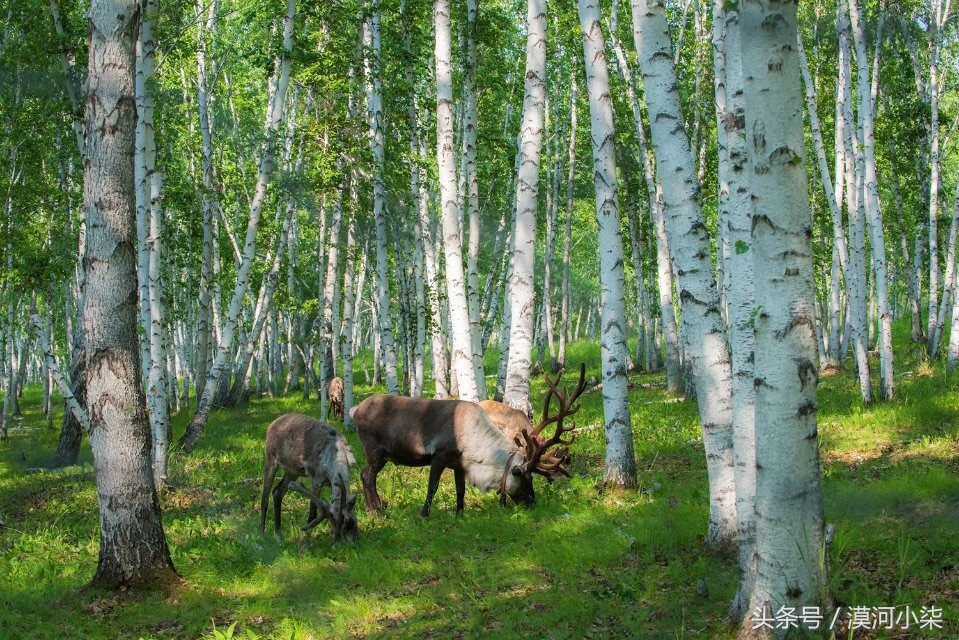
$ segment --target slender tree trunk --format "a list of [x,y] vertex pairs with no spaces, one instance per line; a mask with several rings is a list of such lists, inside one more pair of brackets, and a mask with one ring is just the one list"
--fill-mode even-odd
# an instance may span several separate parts
[[599,231],[599,259],[601,295],[601,338],[604,416],[606,431],[606,454],[604,483],[620,486],[634,486],[637,479],[627,392],[627,347],[625,330],[624,261],[616,184],[616,162],[612,107],[598,0],[579,0],[579,15],[582,32],[590,111],[596,214]]
[[210,345],[212,329],[211,321],[211,282],[213,275],[213,245],[214,241],[213,224],[214,207],[218,206],[215,193],[212,138],[212,126],[209,114],[209,94],[207,85],[206,54],[207,40],[214,32],[217,1],[209,3],[205,19],[202,5],[197,3],[197,22],[205,26],[198,29],[197,64],[197,99],[202,147],[203,168],[201,209],[203,236],[200,271],[197,328],[198,352],[196,367],[197,397],[202,397],[204,393],[210,355]]
[[941,83],[939,75],[941,59],[942,30],[948,17],[951,2],[940,0],[931,0],[929,20],[927,27],[929,34],[929,57],[930,73],[927,87],[930,110],[930,127],[929,134],[930,146],[929,163],[930,161],[928,237],[929,281],[928,289],[927,352],[930,356],[934,355],[932,342],[938,320],[940,273],[938,237],[941,173],[939,110]]
[[[799,66],[796,54],[796,5],[744,0],[741,4],[743,43],[742,50],[751,191],[755,209],[752,236],[756,304],[759,311],[755,321],[755,371],[756,441],[756,544],[757,572],[748,610],[774,615],[783,606],[796,607],[813,606],[824,612],[827,585],[823,560],[823,506],[819,472],[816,403],[815,289],[812,258],[812,230],[807,199],[802,112],[789,106],[800,102]],[[788,630],[753,629],[756,624],[747,619],[740,628],[740,637],[786,637]]]
[[[353,307],[355,294],[354,289],[353,271],[356,263],[355,218],[355,209],[351,209],[347,222],[345,245],[345,264],[343,286],[343,314],[341,327],[342,337],[340,342],[342,363],[342,377],[344,385],[343,412],[342,420],[345,429],[352,429],[352,420],[350,416],[350,410],[353,405],[354,386],[353,373],[353,345],[352,332],[354,320]],[[351,205],[357,202],[354,198],[355,190],[353,186],[354,177],[351,175],[349,191],[351,195]]]
[[385,145],[383,127],[382,92],[381,70],[382,66],[379,0],[370,0],[370,16],[364,26],[364,46],[365,52],[367,109],[370,125],[371,146],[373,155],[373,209],[376,245],[376,277],[378,308],[378,326],[384,363],[385,380],[388,393],[394,394],[398,393],[397,357],[390,310],[390,299],[387,257],[387,237],[385,204]]
[[476,29],[478,6],[478,0],[466,0],[466,10],[463,97],[463,160],[465,193],[460,194],[466,206],[466,217],[468,224],[466,292],[470,327],[471,351],[473,371],[477,378],[476,384],[479,400],[487,399],[483,354],[478,263],[480,247],[480,226],[479,187],[477,167],[477,141],[478,127],[476,73],[477,58],[476,43]]
[[[872,401],[871,378],[868,359],[867,330],[865,233],[861,197],[856,185],[855,172],[853,168],[854,158],[853,128],[851,100],[851,82],[849,38],[850,27],[845,2],[841,1],[837,7],[837,29],[839,33],[839,78],[837,82],[837,112],[841,103],[844,154],[845,191],[848,203],[849,237],[846,277],[846,287],[848,295],[850,336],[862,398],[866,404]],[[838,165],[835,172],[840,173]]]
[[147,385],[146,392],[152,437],[153,480],[157,491],[162,491],[166,482],[168,436],[170,428],[167,398],[163,316],[160,288],[160,252],[161,246],[160,175],[156,169],[156,151],[153,116],[153,92],[156,42],[153,35],[158,11],[157,0],[141,0],[142,15],[136,47],[136,78],[135,87],[137,108],[135,181],[136,185],[136,213],[139,248],[139,277],[142,337],[141,356],[145,358],[142,364]]
[[827,353],[827,360],[823,364],[827,366],[840,366],[839,349],[839,336],[841,313],[839,302],[839,292],[842,278],[846,278],[848,251],[842,217],[841,203],[837,198],[833,178],[829,170],[818,112],[816,90],[808,65],[801,37],[797,41],[800,67],[805,87],[806,104],[817,162],[820,179],[830,212],[833,226],[833,238],[834,248],[830,280],[829,347]]
[[575,177],[575,152],[577,132],[577,83],[578,69],[574,66],[570,81],[570,122],[567,154],[566,199],[566,207],[561,284],[560,329],[557,359],[558,366],[562,368],[566,366],[567,344],[570,333],[570,319],[571,295],[570,286],[571,237],[573,209],[573,193]]
[[150,465],[150,433],[140,381],[136,331],[136,284],[133,227],[134,200],[133,157],[136,110],[134,97],[135,51],[139,14],[135,1],[94,0],[89,9],[90,57],[86,120],[88,158],[85,169],[84,198],[88,231],[84,263],[86,271],[84,334],[87,351],[87,401],[91,422],[90,436],[100,508],[100,553],[94,584],[110,587],[147,582],[174,572],[162,525],[160,509]]
[[710,513],[706,545],[717,548],[734,545],[737,537],[732,431],[732,373],[719,299],[710,259],[711,253],[700,201],[701,189],[688,139],[681,125],[683,119],[662,0],[632,0],[634,36],[642,70],[650,116],[652,140],[663,193],[670,254],[677,274],[686,356],[693,372],[702,427],[710,489]]
[[204,385],[204,393],[198,400],[196,413],[179,443],[188,453],[195,447],[203,431],[224,372],[229,370],[226,362],[233,354],[233,345],[237,321],[243,299],[249,286],[249,277],[255,253],[257,227],[266,198],[275,160],[278,127],[283,117],[285,99],[290,77],[295,7],[295,0],[287,0],[284,24],[283,51],[274,61],[274,75],[271,79],[271,88],[265,126],[265,140],[259,154],[257,183],[250,205],[250,209],[241,262],[237,274],[236,283],[217,349],[217,353]]
[[503,402],[532,416],[529,385],[531,369],[532,341],[534,330],[535,293],[534,288],[535,266],[536,214],[538,207],[540,160],[544,127],[546,92],[546,0],[528,0],[525,86],[522,121],[519,140],[514,247],[509,291],[511,312],[510,340]]
[[[874,126],[875,116],[874,101],[865,44],[865,38],[861,15],[857,0],[849,0],[849,6],[857,58],[860,121],[862,129],[861,145],[863,150],[863,193],[874,271],[873,283],[875,288],[876,306],[879,321],[878,344],[880,367],[880,399],[892,400],[894,396],[894,380],[892,334],[892,317],[889,307],[888,281],[884,233],[880,209],[876,163]],[[882,35],[882,22],[876,35],[877,41],[876,55],[877,59]]]
[[939,350],[943,327],[947,314],[951,316],[950,310],[955,292],[956,270],[956,254],[957,232],[959,228],[959,189],[957,189],[953,204],[953,212],[949,230],[943,287],[937,317],[937,322],[934,329],[935,335],[930,337],[929,344],[931,357],[937,357]]

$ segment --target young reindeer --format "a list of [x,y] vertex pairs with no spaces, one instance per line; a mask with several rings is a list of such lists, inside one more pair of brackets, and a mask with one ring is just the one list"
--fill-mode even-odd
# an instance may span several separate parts
[[[443,471],[447,468],[453,469],[456,492],[456,512],[463,511],[466,480],[480,491],[498,490],[503,505],[507,495],[515,502],[529,506],[535,498],[531,475],[538,473],[548,477],[556,471],[546,454],[555,445],[569,446],[572,440],[562,440],[563,434],[570,431],[563,426],[564,419],[577,411],[572,406],[585,387],[585,367],[582,367],[578,390],[569,398],[556,388],[559,378],[555,382],[546,376],[549,389],[545,401],[542,421],[532,433],[524,428],[518,436],[512,439],[495,427],[481,407],[475,403],[456,400],[435,400],[384,395],[372,395],[350,411],[367,458],[367,465],[361,473],[367,507],[380,512],[384,507],[376,489],[376,477],[387,461],[403,466],[430,466],[426,500],[421,510],[421,516],[427,517]],[[537,436],[549,424],[556,424],[554,435],[545,441]],[[559,412],[549,416],[550,403],[554,397],[559,401]]]
[[[334,543],[344,540],[354,545],[359,533],[354,511],[356,496],[350,496],[349,485],[350,468],[356,462],[346,438],[330,426],[307,415],[293,413],[282,415],[271,423],[267,431],[261,504],[260,533],[264,533],[266,516],[273,480],[278,470],[283,469],[283,476],[272,492],[274,503],[274,532],[278,537],[280,530],[282,499],[288,488],[305,494],[311,500],[308,523],[301,530],[308,531],[324,520],[330,520]],[[330,485],[332,505],[316,495],[323,485]],[[313,492],[293,480],[306,475],[311,479]]]
[[344,384],[342,379],[338,377],[334,377],[328,382],[327,393],[329,404],[329,413],[331,417],[342,420],[343,416],[344,402]]

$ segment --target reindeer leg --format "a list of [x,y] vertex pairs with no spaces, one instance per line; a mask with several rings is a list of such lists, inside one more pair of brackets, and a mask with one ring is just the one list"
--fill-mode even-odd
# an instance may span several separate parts
[[376,486],[376,479],[378,474],[386,464],[386,458],[375,456],[370,457],[367,465],[361,473],[361,477],[366,501],[367,508],[379,512],[383,510],[384,506],[378,494]]
[[465,472],[460,468],[453,468],[456,493],[456,504],[457,514],[462,514],[464,509],[465,487]]
[[265,531],[266,514],[268,509],[271,488],[277,469],[277,465],[267,461],[264,467],[261,501],[260,502],[260,522],[259,531],[262,536]]
[[434,459],[431,465],[428,484],[426,500],[421,510],[421,517],[429,517],[431,504],[438,487],[441,475],[445,468],[445,464]]
[[282,499],[292,478],[288,472],[284,472],[283,476],[273,491],[274,509],[274,536],[280,537],[281,509]]
[[[317,503],[312,497],[310,500],[309,512],[307,521],[307,525],[317,519]],[[320,489],[322,485],[315,477],[311,477],[312,487],[314,495],[319,497]]]

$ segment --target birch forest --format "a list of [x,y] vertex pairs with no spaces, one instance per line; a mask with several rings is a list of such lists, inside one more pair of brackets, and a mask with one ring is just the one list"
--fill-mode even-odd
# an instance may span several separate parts
[[[316,536],[315,549],[283,552],[279,543],[267,561],[248,506],[257,501],[266,426],[281,413],[305,412],[347,436],[356,464],[344,487],[329,475],[332,504],[313,496],[310,516],[327,515],[336,536],[350,493],[358,496],[360,540],[351,555],[332,555],[342,575],[373,560],[365,558],[381,531],[430,528],[446,537],[453,498],[442,496],[429,519],[404,520],[395,510],[416,511],[426,479],[388,466],[379,489],[387,496],[387,516],[373,515],[367,475],[377,484],[362,403],[376,394],[505,404],[530,428],[504,437],[510,460],[497,467],[495,482],[504,506],[509,492],[510,462],[542,445],[546,465],[534,479],[537,500],[530,510],[499,509],[467,469],[470,488],[464,511],[459,446],[455,463],[457,510],[469,519],[591,521],[625,551],[613,562],[623,574],[642,575],[645,566],[685,566],[670,602],[655,608],[637,585],[572,550],[563,562],[594,573],[564,593],[547,571],[518,587],[506,579],[485,590],[529,601],[532,623],[486,614],[452,623],[411,595],[415,614],[377,617],[329,604],[366,589],[327,593],[318,618],[261,614],[235,596],[219,613],[198,610],[197,622],[146,637],[786,637],[799,632],[859,638],[853,607],[915,606],[913,629],[959,633],[959,612],[947,588],[916,586],[947,572],[920,539],[910,541],[908,520],[892,527],[899,586],[849,592],[871,550],[848,552],[868,517],[837,525],[836,513],[870,461],[908,458],[911,442],[926,442],[937,473],[959,478],[955,369],[959,364],[959,38],[950,0],[8,0],[0,6],[0,488],[6,475],[89,489],[90,565],[75,570],[95,587],[111,590],[160,583],[203,593],[198,558],[258,557],[259,567],[286,555],[330,553],[326,536]],[[677,509],[672,487],[687,486],[689,545],[671,555],[654,547],[658,538],[621,531],[613,521],[641,526],[642,512]],[[219,557],[170,511],[237,504],[229,530],[198,524],[240,541],[233,552]],[[0,505],[0,559],[15,552],[27,512]],[[507,525],[486,523],[449,548],[436,549],[438,565]],[[581,621],[538,604],[586,594],[591,613]],[[439,428],[421,412],[409,419],[398,404],[394,418],[418,438]],[[480,611],[497,610],[478,585],[492,579],[482,571],[465,597]],[[890,435],[847,435],[888,415]],[[381,541],[385,554],[421,562],[418,551]],[[249,435],[252,462],[241,470],[231,453]],[[193,478],[231,473],[228,492]],[[271,493],[280,530],[280,500],[295,472]],[[99,637],[74,619],[62,631]],[[35,456],[18,444],[45,434]],[[558,620],[551,636],[535,620]],[[694,623],[677,617],[681,598]],[[942,479],[955,507],[955,481]],[[582,366],[586,372],[577,393],[570,391]]]

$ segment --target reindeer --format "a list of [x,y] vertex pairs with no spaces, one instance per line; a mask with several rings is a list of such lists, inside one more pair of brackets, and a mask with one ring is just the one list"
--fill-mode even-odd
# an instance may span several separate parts
[[333,377],[328,384],[327,393],[329,404],[329,413],[332,418],[337,418],[342,420],[343,416],[344,402],[344,391],[343,380],[338,377]]
[[[261,504],[260,533],[264,533],[271,486],[276,473],[281,467],[285,473],[272,492],[274,503],[274,533],[279,537],[282,499],[288,488],[301,493],[310,499],[309,521],[301,530],[309,531],[325,519],[330,520],[334,543],[343,539],[354,545],[358,535],[357,521],[354,511],[356,496],[351,497],[349,487],[350,468],[356,461],[345,437],[330,426],[307,415],[293,413],[280,416],[271,423],[267,431]],[[332,504],[316,495],[323,485],[330,485]],[[313,492],[293,480],[305,475],[311,479]]]
[[[563,426],[564,419],[577,411],[572,406],[585,388],[585,367],[582,367],[578,389],[569,397],[557,389],[557,382],[545,376],[549,389],[545,400],[542,420],[533,433],[538,435],[549,424],[556,424],[554,435],[546,440],[536,438],[525,428],[513,439],[495,427],[480,405],[467,401],[411,398],[379,394],[369,397],[350,411],[367,458],[367,465],[361,473],[367,507],[380,512],[384,507],[376,488],[376,477],[387,461],[404,466],[430,466],[426,500],[421,510],[422,517],[427,517],[443,471],[447,468],[453,469],[456,492],[456,513],[463,512],[466,480],[480,491],[498,490],[502,506],[508,496],[515,502],[528,506],[536,500],[531,476],[536,473],[549,477],[556,472],[553,462],[543,460],[549,450],[556,445],[568,447],[572,440],[562,440],[563,435],[571,430]],[[553,415],[548,414],[553,397],[559,401],[559,411]]]

